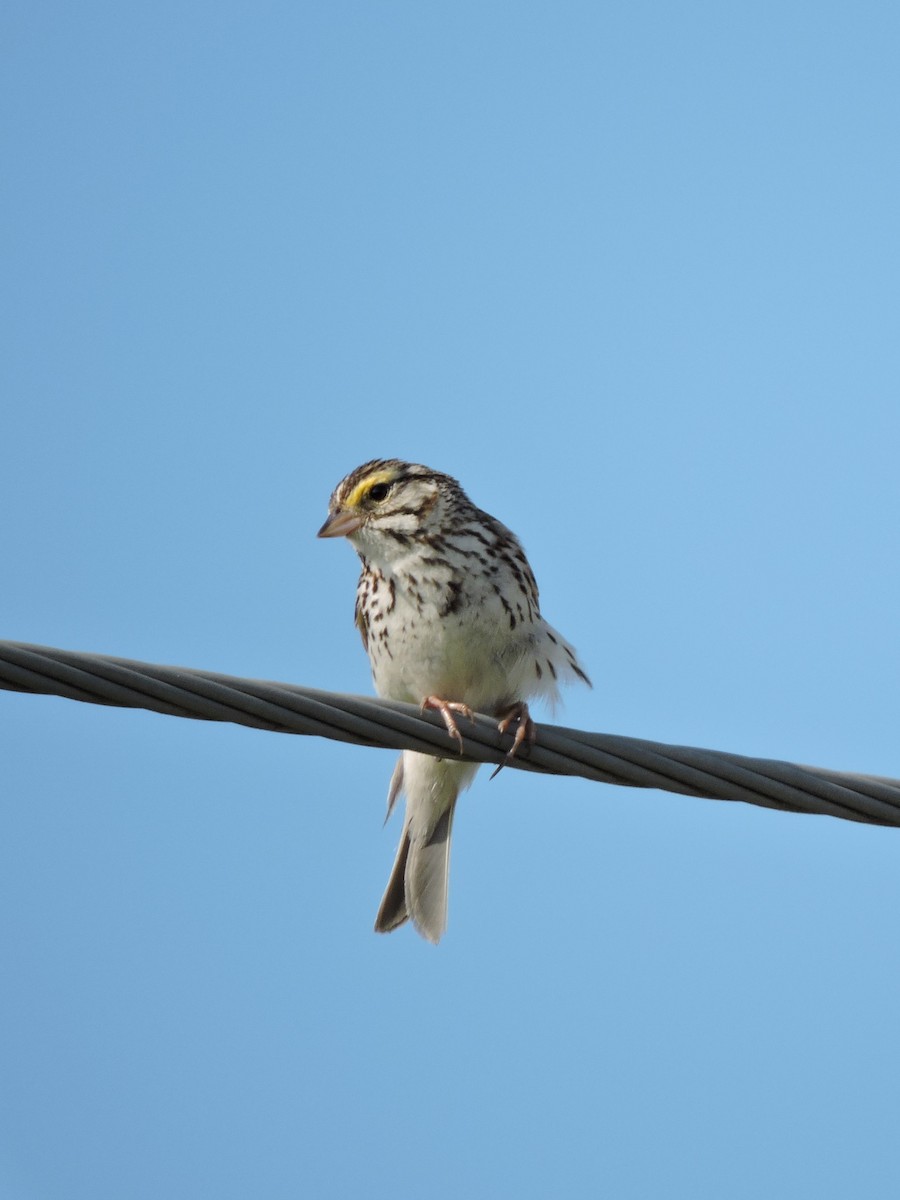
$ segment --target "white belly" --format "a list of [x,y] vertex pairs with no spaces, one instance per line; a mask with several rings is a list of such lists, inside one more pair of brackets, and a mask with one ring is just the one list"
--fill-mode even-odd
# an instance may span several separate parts
[[370,638],[369,651],[375,687],[379,695],[418,704],[428,695],[466,703],[477,710],[489,712],[498,705],[510,703],[545,690],[535,670],[536,630],[511,635],[507,620],[497,621],[491,613],[469,609],[440,618],[426,619],[402,597],[398,596],[387,639]]

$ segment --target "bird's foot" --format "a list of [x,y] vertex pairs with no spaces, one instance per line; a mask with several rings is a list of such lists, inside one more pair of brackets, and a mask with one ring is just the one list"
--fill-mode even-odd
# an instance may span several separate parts
[[456,740],[459,746],[459,753],[463,754],[463,740],[456,721],[454,714],[459,713],[474,723],[474,714],[471,708],[463,702],[447,701],[434,695],[424,698],[421,707],[422,711],[433,710],[440,712],[445,724],[449,736]]
[[503,763],[499,764],[491,776],[492,780],[506,763],[515,757],[521,745],[526,742],[529,748],[534,743],[536,736],[536,727],[530,716],[528,706],[523,702],[516,702],[505,711],[498,722],[498,729],[501,734],[507,733],[515,721],[516,727],[513,743]]

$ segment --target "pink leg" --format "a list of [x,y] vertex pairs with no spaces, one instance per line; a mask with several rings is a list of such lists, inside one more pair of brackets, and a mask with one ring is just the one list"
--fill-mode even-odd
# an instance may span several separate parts
[[[502,716],[498,723],[498,728],[501,733],[507,733],[514,721],[516,724],[516,729],[512,746],[506,755],[506,761],[513,759],[524,741],[530,746],[534,743],[536,736],[535,725],[530,716],[527,704],[523,702],[515,702]],[[491,779],[500,771],[505,763],[501,763],[492,774]]]
[[422,703],[422,711],[431,710],[440,711],[449,735],[459,743],[459,754],[463,753],[463,740],[453,713],[459,713],[471,721],[475,721],[472,709],[464,703],[452,701],[446,701],[436,696],[427,696]]

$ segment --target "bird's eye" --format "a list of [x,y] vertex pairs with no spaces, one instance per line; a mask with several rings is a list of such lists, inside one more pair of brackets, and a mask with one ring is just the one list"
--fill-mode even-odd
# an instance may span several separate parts
[[373,485],[369,490],[368,495],[370,499],[376,502],[381,502],[387,497],[391,489],[391,484],[386,482],[381,482]]

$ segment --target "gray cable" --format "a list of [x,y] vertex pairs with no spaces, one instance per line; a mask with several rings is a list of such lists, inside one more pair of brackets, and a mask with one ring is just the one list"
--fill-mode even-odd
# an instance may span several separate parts
[[[457,754],[457,745],[447,734],[440,715],[396,702],[304,688],[288,684],[243,679],[214,673],[0,640],[0,689],[48,694],[86,702],[144,709],[173,716],[230,722],[279,732],[322,736],[359,745],[412,749],[444,757]],[[900,825],[900,781],[834,771],[695,748],[674,746],[625,737],[539,725],[536,740],[527,755],[510,760],[513,768],[556,774],[576,775],[599,782],[658,789],[711,799],[738,800],[786,811],[822,814],[879,825]],[[500,735],[492,718],[479,715],[473,724],[461,721],[466,759],[501,764],[512,739]]]

